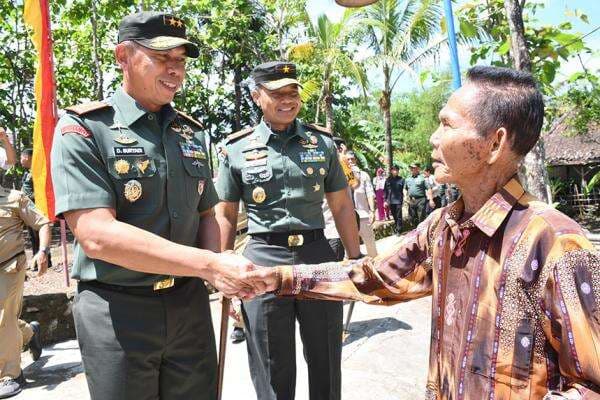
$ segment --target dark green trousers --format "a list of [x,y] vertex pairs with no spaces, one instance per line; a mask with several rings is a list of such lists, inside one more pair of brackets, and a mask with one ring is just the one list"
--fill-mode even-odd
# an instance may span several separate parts
[[[247,343],[250,371],[258,400],[293,400],[295,395],[296,377],[296,360],[295,337],[296,319],[299,324],[305,359],[308,367],[309,387],[310,400],[339,400],[341,396],[341,376],[342,324],[343,315],[342,302],[315,300],[297,300],[293,298],[283,298],[268,294],[243,303],[243,312],[247,333]],[[335,260],[336,256],[326,239],[318,240],[299,247],[291,248],[269,244],[259,238],[250,238],[243,255],[258,265],[270,267],[278,265],[313,264]]]
[[184,285],[166,294],[157,296],[137,295],[99,288],[80,283],[74,305],[75,324],[85,372],[92,400],[216,400],[216,349],[207,291],[201,279],[192,279]]

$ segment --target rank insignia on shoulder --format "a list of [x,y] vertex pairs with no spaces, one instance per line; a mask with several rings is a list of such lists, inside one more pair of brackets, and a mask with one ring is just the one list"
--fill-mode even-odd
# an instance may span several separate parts
[[115,170],[119,175],[128,173],[130,169],[130,164],[127,160],[123,159],[119,159],[114,162],[114,168]]
[[87,129],[80,125],[73,124],[71,125],[66,125],[62,127],[61,128],[61,134],[64,135],[69,133],[73,133],[83,137],[88,138],[92,137],[92,134]]
[[142,193],[142,186],[140,182],[136,180],[130,180],[125,184],[124,191],[124,195],[127,200],[132,203],[136,201],[141,197]]

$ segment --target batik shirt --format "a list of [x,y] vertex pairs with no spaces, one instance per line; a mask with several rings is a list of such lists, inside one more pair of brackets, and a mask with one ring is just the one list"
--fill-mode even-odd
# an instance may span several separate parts
[[392,304],[433,294],[431,347],[427,391],[427,399],[493,399],[498,400],[541,399],[550,391],[568,392],[577,398],[592,399],[600,398],[600,258],[576,222],[526,193],[516,179],[512,179],[469,219],[461,222],[464,205],[462,199],[434,213],[401,241],[392,251],[377,258],[309,266],[304,265],[279,267],[282,277],[280,293],[305,298],[334,299],[352,299],[374,304]]

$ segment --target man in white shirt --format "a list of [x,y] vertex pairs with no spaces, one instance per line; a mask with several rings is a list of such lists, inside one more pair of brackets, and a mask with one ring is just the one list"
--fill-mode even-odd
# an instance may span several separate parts
[[370,257],[375,257],[377,254],[374,231],[372,225],[375,218],[375,195],[370,176],[366,172],[359,169],[353,152],[349,151],[347,155],[356,177],[359,182],[357,186],[353,188],[353,194],[356,212],[358,213],[360,219],[359,234],[363,241],[366,247],[367,253]]

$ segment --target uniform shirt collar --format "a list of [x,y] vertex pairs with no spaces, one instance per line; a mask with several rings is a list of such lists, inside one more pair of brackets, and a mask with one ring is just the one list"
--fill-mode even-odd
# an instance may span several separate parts
[[[128,127],[149,112],[141,106],[135,99],[125,92],[123,88],[119,86],[113,97],[113,104],[118,108],[120,116],[120,122]],[[162,113],[163,121],[170,121],[174,119],[176,113],[170,104],[164,105],[159,113]]]
[[524,195],[525,191],[517,178],[513,177],[505,186],[496,193],[468,220],[457,226],[457,222],[460,218],[464,210],[464,204],[462,196],[451,206],[446,216],[446,221],[450,227],[454,234],[457,229],[464,227],[475,226],[489,237],[492,237],[504,221],[519,199]]
[[[260,123],[257,127],[255,134],[259,142],[266,145],[271,137],[278,134],[272,131],[268,124],[267,124],[263,118]],[[287,132],[294,132],[287,137],[290,138],[296,135],[306,138],[306,134],[301,127],[302,124],[296,119],[287,129]]]

